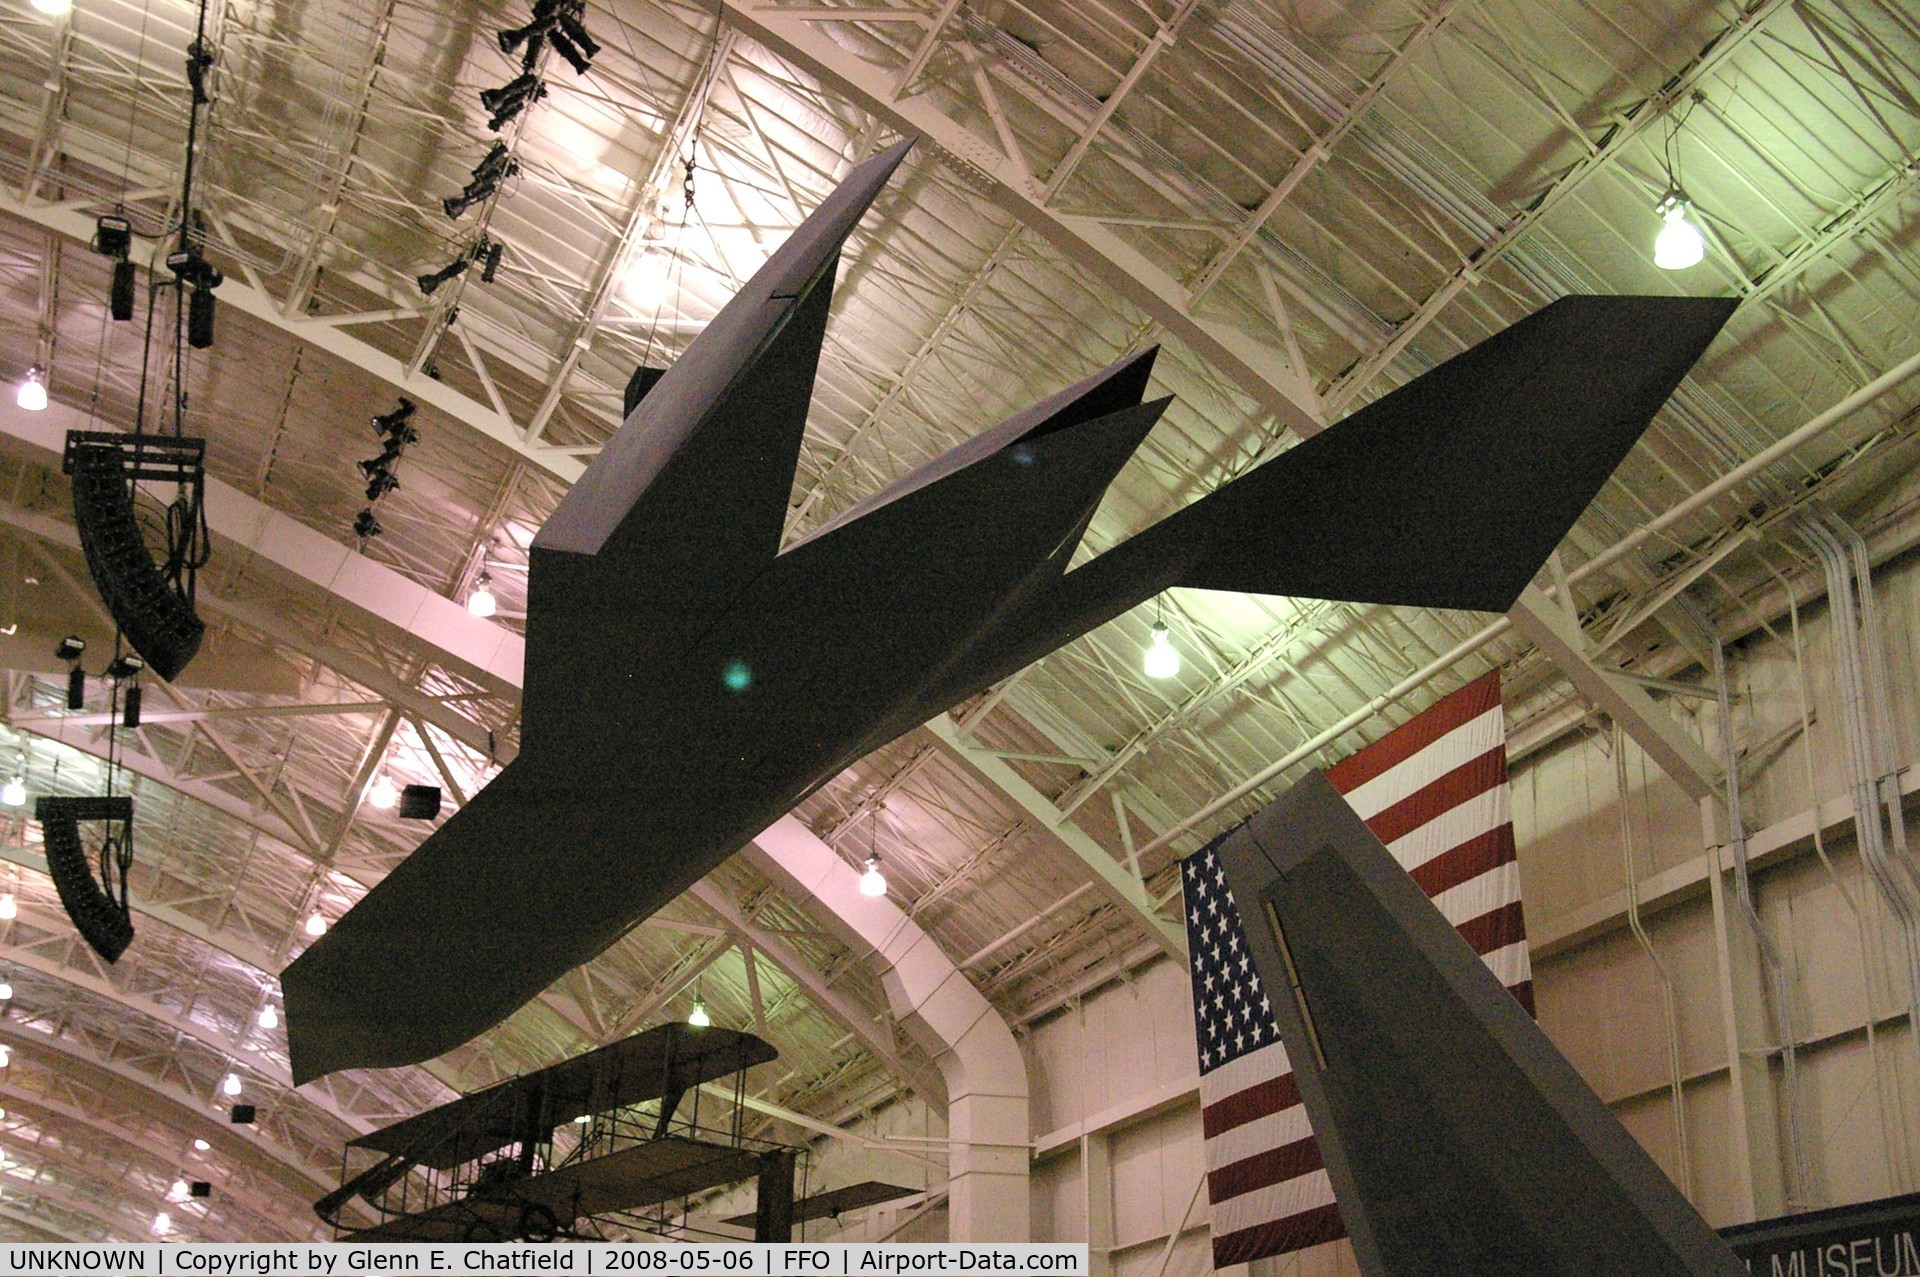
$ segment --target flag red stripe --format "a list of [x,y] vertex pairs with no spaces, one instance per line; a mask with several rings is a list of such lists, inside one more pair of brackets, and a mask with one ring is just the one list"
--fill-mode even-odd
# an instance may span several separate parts
[[1251,1121],[1275,1114],[1299,1104],[1301,1100],[1293,1072],[1289,1072],[1283,1076],[1264,1080],[1252,1086],[1205,1105],[1203,1111],[1204,1138],[1210,1139]]
[[1218,1268],[1337,1240],[1347,1235],[1337,1205],[1328,1204],[1296,1214],[1213,1237],[1214,1266]]
[[1365,823],[1381,842],[1389,845],[1462,803],[1495,788],[1507,780],[1505,752],[1503,744],[1496,744],[1493,748],[1448,772],[1396,803],[1382,810]]
[[1512,944],[1524,942],[1526,938],[1521,901],[1515,901],[1460,924],[1457,929],[1477,954],[1484,955]]
[[1499,705],[1499,672],[1494,670],[1446,697],[1422,713],[1359,752],[1326,770],[1326,776],[1341,793],[1348,793],[1392,768],[1454,729]]
[[1322,1168],[1324,1162],[1316,1140],[1311,1135],[1301,1139],[1232,1163],[1208,1173],[1209,1201],[1217,1207],[1230,1198],[1287,1181]]
[[1512,824],[1504,824],[1474,837],[1456,847],[1429,860],[1413,870],[1411,876],[1429,897],[1435,897],[1444,891],[1463,884],[1515,860],[1516,856]]

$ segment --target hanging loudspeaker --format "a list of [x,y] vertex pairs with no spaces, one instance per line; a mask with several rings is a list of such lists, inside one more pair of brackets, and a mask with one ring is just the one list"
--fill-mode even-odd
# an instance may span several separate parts
[[94,873],[80,835],[80,820],[114,822],[130,827],[133,800],[123,797],[41,797],[35,805],[35,818],[42,824],[45,859],[60,900],[84,940],[109,963],[116,962],[135,935],[126,903],[111,896]]
[[121,259],[113,264],[110,293],[110,313],[115,322],[132,320],[134,312],[136,268],[133,261]]

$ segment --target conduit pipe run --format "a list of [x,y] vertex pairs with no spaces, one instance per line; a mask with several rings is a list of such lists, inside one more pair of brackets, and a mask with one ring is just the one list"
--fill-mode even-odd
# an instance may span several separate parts
[[1007,1023],[934,941],[889,898],[861,895],[858,872],[790,814],[756,837],[745,853],[783,888],[825,906],[824,923],[841,941],[863,955],[880,979],[896,1019],[934,1061],[946,1084],[949,1137],[949,1238],[967,1241],[1025,1241],[1030,1239],[1029,1161],[1031,1144],[1028,1082],[1024,1060]]
[[[1904,822],[1898,794],[1898,777],[1878,726],[1872,686],[1885,687],[1884,663],[1875,661],[1881,638],[1868,622],[1878,621],[1863,543],[1850,556],[1834,529],[1857,541],[1857,534],[1825,511],[1814,510],[1798,521],[1798,532],[1820,560],[1826,576],[1832,626],[1836,684],[1845,739],[1858,851],[1881,897],[1900,926],[1909,985],[1909,1024],[1920,1023],[1920,890],[1906,856]],[[1889,832],[1882,819],[1882,796],[1892,793],[1885,810],[1891,817],[1892,839],[1899,852],[1898,858],[1889,855]],[[1920,1056],[1920,1034],[1908,1034]],[[1890,776],[1894,784],[1889,792],[1884,783]],[[1879,677],[1872,675],[1877,662]]]

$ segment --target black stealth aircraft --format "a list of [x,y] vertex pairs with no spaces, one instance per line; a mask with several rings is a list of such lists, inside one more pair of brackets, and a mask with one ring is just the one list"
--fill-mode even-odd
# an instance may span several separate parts
[[445,1052],[491,1027],[668,902],[860,756],[1171,586],[1492,611],[1508,608],[1726,320],[1731,303],[1697,298],[1571,297],[1557,302],[1071,571],[1070,562],[1104,492],[1169,402],[1143,399],[1155,352],[1135,354],[950,451],[782,550],[780,543],[842,244],[906,151],[904,143],[860,165],[766,263],[651,390],[532,542],[521,754],[282,974],[296,1083],[343,1068],[410,1064]]

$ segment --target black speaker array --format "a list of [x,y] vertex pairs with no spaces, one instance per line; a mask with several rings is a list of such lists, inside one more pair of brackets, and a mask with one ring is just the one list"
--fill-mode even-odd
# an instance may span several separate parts
[[[64,468],[71,477],[75,519],[91,575],[106,606],[131,645],[162,678],[172,681],[197,653],[205,628],[191,604],[174,589],[149,553],[136,520],[131,479],[180,479],[187,473],[199,483],[204,441],[167,436],[129,436],[106,432],[72,432],[68,436]],[[127,463],[129,448],[137,448],[131,470]]]
[[123,890],[117,899],[94,872],[80,834],[80,821],[105,821],[118,826],[121,836],[130,836],[133,803],[130,797],[42,797],[36,802],[35,817],[43,827],[45,861],[63,906],[84,940],[109,963],[115,962],[135,936]]

